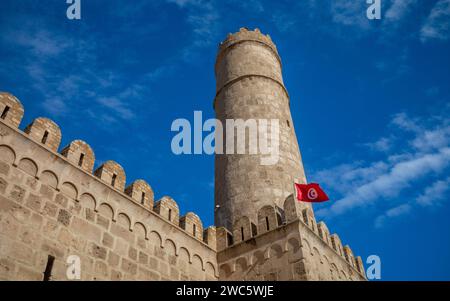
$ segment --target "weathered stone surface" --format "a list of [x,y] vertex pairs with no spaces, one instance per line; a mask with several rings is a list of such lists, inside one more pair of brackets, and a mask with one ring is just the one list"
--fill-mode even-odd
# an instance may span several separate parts
[[20,203],[23,201],[25,194],[25,189],[17,185],[14,185],[14,186],[10,193],[10,199]]
[[72,215],[66,210],[62,209],[59,212],[57,220],[62,224],[65,226],[69,226],[71,218]]
[[114,242],[114,237],[110,234],[108,232],[104,232],[103,235],[102,244],[107,247],[112,248],[113,248]]
[[127,273],[131,273],[129,274],[135,275],[137,272],[137,264],[132,262],[133,261],[127,260],[129,259],[122,258],[122,263],[121,267],[124,272]]
[[71,224],[71,228],[73,229],[81,235],[87,238],[88,239],[98,242],[100,242],[101,236],[102,231],[97,227],[77,217],[74,217]]
[[91,243],[89,247],[90,249],[90,255],[96,258],[106,260],[107,254],[107,249],[98,245],[94,244],[96,243]]

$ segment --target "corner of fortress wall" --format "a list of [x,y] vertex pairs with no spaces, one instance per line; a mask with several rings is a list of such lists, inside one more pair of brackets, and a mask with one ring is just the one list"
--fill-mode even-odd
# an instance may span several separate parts
[[216,227],[204,228],[200,218],[192,212],[180,217],[177,203],[171,198],[166,196],[155,202],[152,187],[144,180],[137,180],[126,186],[126,175],[124,170],[117,162],[107,161],[94,171],[95,155],[91,147],[85,141],[75,140],[58,152],[62,135],[57,124],[46,118],[36,118],[23,132],[18,129],[24,113],[23,106],[17,98],[8,93],[0,92],[0,241],[0,280],[42,280],[49,256],[55,257],[52,280],[66,280],[66,260],[69,255],[78,255],[82,261],[81,277],[85,280],[214,280],[218,278],[216,255]]
[[292,194],[286,198],[283,208],[265,206],[258,211],[258,221],[253,221],[248,217],[244,216],[239,219],[230,230],[223,227],[217,228],[217,245],[219,272],[220,280],[359,280],[366,280],[364,268],[361,257],[354,257],[349,245],[343,246],[337,234],[330,235],[328,228],[323,221],[317,223],[311,208],[302,208]]

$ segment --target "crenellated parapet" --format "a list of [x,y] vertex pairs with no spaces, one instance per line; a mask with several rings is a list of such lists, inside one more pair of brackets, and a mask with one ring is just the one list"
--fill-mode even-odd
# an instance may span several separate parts
[[0,92],[0,119],[9,124],[13,127],[18,128],[23,117],[24,113],[24,109],[20,101],[14,96],[8,93],[4,92]]
[[179,223],[180,223],[180,227],[193,236],[200,240],[204,239],[203,238],[203,225],[201,220],[198,215],[192,212],[188,212],[187,214],[181,217]]
[[67,146],[62,149],[61,154],[65,157],[73,164],[78,166],[87,172],[92,173],[95,162],[95,156],[93,151],[91,147],[85,142],[81,140],[74,140]]
[[330,233],[327,226],[326,226],[325,222],[322,221],[317,224],[318,229],[318,233],[320,237],[325,243],[329,245],[331,244],[330,237]]
[[94,175],[110,185],[120,191],[124,191],[125,187],[126,180],[126,176],[124,170],[121,165],[114,161],[111,160],[104,163],[100,166],[94,171]]
[[217,230],[215,226],[210,226],[204,230],[203,235],[203,241],[215,250],[216,250],[217,246]]
[[[102,183],[141,207],[159,216],[163,220],[178,228],[193,238],[215,250],[217,244],[215,227],[204,228],[201,220],[195,213],[189,212],[180,218],[180,212],[177,202],[167,195],[155,202],[153,189],[145,180],[139,179],[126,186],[126,174],[124,168],[117,162],[110,160],[103,163],[94,172],[95,158],[94,152],[89,144],[81,140],[74,140],[58,152],[62,136],[59,126],[53,121],[47,118],[40,117],[35,119],[32,123],[26,126],[23,132],[18,129],[24,114],[24,107],[17,98],[7,92],[0,92],[0,107],[1,121],[10,128],[18,130],[24,136],[74,167],[90,175]],[[68,181],[61,181],[61,176],[41,165],[31,157],[19,158],[14,150],[0,142],[0,156],[5,160],[11,163],[19,169],[42,181],[47,185],[78,201],[86,200],[88,193],[81,194],[81,188]],[[94,210],[111,211],[111,218],[115,220],[119,219],[123,221],[123,216],[114,211],[114,205],[103,205],[101,209],[97,204]],[[131,222],[134,218],[129,216],[129,228],[133,229]]]
[[[358,273],[362,279],[365,279],[363,262],[360,257],[354,257],[352,250],[347,244],[344,248],[338,235],[335,233],[331,235],[327,226],[324,221],[317,222],[314,215],[312,208],[297,201],[293,195],[289,195],[286,199],[283,209],[272,206],[265,206],[259,209],[256,222],[245,215],[235,222],[231,230],[221,227],[217,228],[217,252],[224,252],[229,249],[232,250],[243,248],[247,244],[258,244],[258,241],[267,241],[267,237],[274,236],[276,232],[284,233],[283,228],[292,228],[292,224],[300,222],[309,233],[306,237],[310,236],[315,237],[316,240],[320,240],[325,249],[336,257],[340,259],[341,263],[347,264],[353,271]],[[312,247],[307,238],[304,240],[302,245],[307,253],[311,256],[317,256],[318,250]],[[324,255],[328,264],[332,267],[335,266],[329,261],[330,259]],[[346,277],[336,274],[339,279],[347,279]],[[319,261],[324,263],[324,259],[320,256]],[[231,251],[232,253],[237,251]]]
[[59,127],[56,123],[51,120],[47,118],[40,117],[37,118],[30,124],[24,129],[24,132],[29,135],[31,139],[35,140],[35,141],[44,145],[53,151],[57,152],[61,141],[61,132]]
[[179,208],[177,203],[172,198],[168,196],[164,196],[154,204],[154,211],[171,223],[178,225],[179,225]]
[[129,196],[134,200],[147,208],[152,209],[153,209],[154,203],[154,193],[151,187],[145,180],[140,179],[135,181],[131,184],[125,189],[125,193]]
[[257,28],[253,30],[249,30],[248,28],[242,27],[238,32],[234,33],[229,33],[226,39],[220,43],[219,48],[219,53],[227,48],[244,41],[252,41],[265,44],[269,47],[277,54],[277,49],[270,36],[271,35],[261,33],[261,31]]

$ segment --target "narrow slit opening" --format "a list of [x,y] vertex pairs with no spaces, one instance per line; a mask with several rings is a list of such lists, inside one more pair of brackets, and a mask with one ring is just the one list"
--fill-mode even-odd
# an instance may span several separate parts
[[82,167],[84,160],[84,156],[86,156],[82,153],[80,156],[78,164],[79,167]]
[[145,196],[146,198],[145,192],[142,192],[141,197],[141,204],[144,205],[145,201]]
[[115,185],[117,176],[116,174],[113,174],[111,184],[114,188]]
[[43,281],[50,281],[51,279],[51,273],[53,268],[55,257],[51,255],[48,255],[48,257],[46,267],[44,272],[44,276]]
[[43,145],[44,144],[47,142],[47,141],[49,133],[48,131],[45,131],[41,141]]
[[1,115],[1,119],[5,119],[6,118],[8,113],[10,109],[10,108],[9,106],[5,106],[5,107]]

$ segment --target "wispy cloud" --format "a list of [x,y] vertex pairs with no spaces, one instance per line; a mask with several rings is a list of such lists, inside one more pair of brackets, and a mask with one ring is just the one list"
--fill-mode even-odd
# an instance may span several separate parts
[[385,14],[384,16],[385,18],[385,22],[391,23],[400,22],[410,11],[414,9],[416,4],[417,4],[417,0],[393,0],[391,6],[387,9]]
[[[415,118],[409,118],[404,112],[394,116],[391,123],[399,132],[388,140],[397,139],[400,146],[392,147],[386,147],[386,141],[384,137],[369,146],[386,151],[384,160],[371,162],[361,161],[345,165],[341,165],[320,171],[313,175],[314,180],[318,180],[341,196],[328,207],[318,210],[317,215],[322,216],[336,216],[357,208],[370,206],[374,204],[379,204],[397,197],[420,181],[427,177],[441,177],[450,165],[450,131],[448,117],[433,117],[427,120]],[[415,207],[407,202],[394,207],[397,209],[388,209],[375,221],[378,228],[386,219],[403,213]],[[439,180],[422,195],[417,197],[418,203],[424,204],[431,194],[442,194],[446,192],[443,188],[448,180]]]
[[391,138],[385,137],[383,137],[378,140],[374,142],[370,143],[366,143],[365,146],[369,147],[372,150],[382,152],[386,152],[390,150],[392,146],[392,143]]
[[417,197],[416,200],[419,205],[426,206],[433,206],[437,204],[442,200],[448,197],[447,194],[450,189],[450,176],[448,178],[434,182],[431,186],[427,187],[424,192]]
[[448,40],[450,37],[450,0],[439,0],[434,6],[431,11],[420,31],[420,38],[422,42],[424,42],[435,39],[436,40]]
[[350,26],[366,30],[370,28],[370,21],[366,16],[366,12],[367,6],[365,1],[351,1],[340,0],[336,1],[332,1],[330,8],[333,22],[347,26]]
[[388,219],[395,218],[405,215],[411,212],[412,209],[410,204],[403,204],[398,206],[397,206],[388,210],[383,214],[379,216],[375,219],[375,227],[377,228],[381,228],[386,225],[385,224]]
[[185,61],[190,61],[196,53],[198,49],[210,45],[217,40],[219,21],[220,15],[216,6],[216,1],[198,0],[165,0],[169,3],[174,3],[186,12],[186,22],[191,26],[192,34],[192,42],[182,50],[182,56]]

